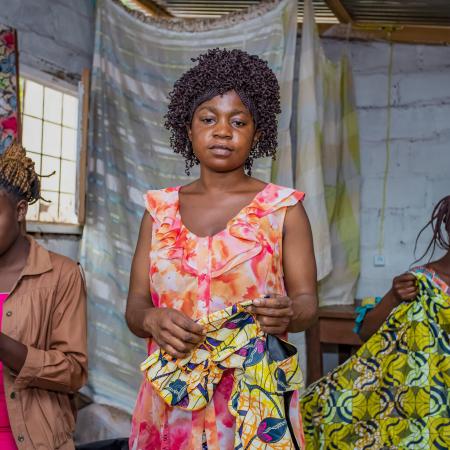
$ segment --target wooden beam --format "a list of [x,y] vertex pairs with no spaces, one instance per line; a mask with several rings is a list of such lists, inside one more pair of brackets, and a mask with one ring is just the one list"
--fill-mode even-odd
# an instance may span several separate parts
[[174,17],[167,9],[162,6],[151,0],[135,0],[135,2],[139,4],[144,8],[152,15],[158,17],[169,18]]
[[81,225],[85,224],[86,214],[86,204],[87,162],[88,140],[89,112],[90,73],[89,69],[85,68],[82,73],[82,89],[83,89],[81,113],[82,114],[81,121],[81,134],[80,132],[81,140],[79,166],[79,177],[78,182],[79,186],[78,221]]
[[335,15],[341,23],[348,23],[352,22],[352,19],[350,15],[343,5],[341,1],[342,0],[325,0],[325,1],[327,5]]
[[401,43],[437,45],[446,45],[450,44],[450,27],[427,26],[391,25],[359,23],[351,23],[351,31],[348,30],[348,25],[342,24],[318,24],[319,33],[323,37],[328,37],[340,39],[377,40],[383,40]]

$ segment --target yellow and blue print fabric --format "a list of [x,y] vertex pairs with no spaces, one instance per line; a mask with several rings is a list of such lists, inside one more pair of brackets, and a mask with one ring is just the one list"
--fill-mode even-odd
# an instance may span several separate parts
[[381,301],[383,297],[366,297],[362,299],[361,305],[355,308],[355,312],[357,313],[357,317],[355,319],[355,325],[353,329],[353,333],[359,334],[363,322],[368,312],[375,308]]
[[393,311],[380,329],[349,360],[309,387],[301,400],[302,411],[307,449],[337,449],[341,450],[386,449],[442,450],[450,448],[450,295],[448,287],[434,273],[422,268],[413,271],[418,281],[419,293],[415,301],[402,303]]
[[205,327],[206,335],[204,342],[200,345],[185,359],[175,359],[161,350],[154,352],[141,364],[141,369],[147,372],[147,378],[166,403],[172,406],[190,410],[197,410],[205,407],[211,399],[224,371],[228,369],[234,369],[234,385],[228,408],[236,420],[235,449],[299,449],[290,428],[288,413],[290,394],[302,387],[302,375],[298,364],[296,347],[276,337],[265,335],[260,329],[255,319],[246,309],[252,302],[248,301],[213,313],[198,321]]

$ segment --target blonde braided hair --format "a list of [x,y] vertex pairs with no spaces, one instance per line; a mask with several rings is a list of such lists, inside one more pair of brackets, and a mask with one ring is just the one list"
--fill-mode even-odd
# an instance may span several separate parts
[[19,199],[25,199],[30,205],[36,202],[41,198],[40,191],[40,183],[39,176],[35,170],[35,164],[33,160],[26,155],[26,150],[17,142],[13,142],[4,153],[0,155],[0,188],[4,189],[8,192],[14,195]]

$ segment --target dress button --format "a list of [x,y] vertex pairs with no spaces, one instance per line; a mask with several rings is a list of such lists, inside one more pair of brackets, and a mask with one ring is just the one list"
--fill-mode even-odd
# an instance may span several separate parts
[[11,315],[12,317],[12,311],[8,310],[6,313],[6,316],[10,317]]
[[11,392],[10,397],[11,399],[15,399],[16,397],[16,393],[15,392]]
[[19,442],[23,442],[25,440],[24,436],[20,434],[17,438]]

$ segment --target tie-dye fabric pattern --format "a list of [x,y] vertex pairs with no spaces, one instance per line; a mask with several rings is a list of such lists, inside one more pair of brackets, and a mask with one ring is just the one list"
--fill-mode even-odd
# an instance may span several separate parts
[[[213,236],[198,237],[183,225],[179,211],[178,187],[148,192],[145,198],[148,210],[153,220],[152,243],[150,254],[150,274],[152,299],[155,306],[176,308],[195,320],[197,320],[235,304],[260,297],[268,293],[285,294],[282,265],[282,235],[284,219],[287,207],[294,205],[304,197],[303,193],[269,183],[253,200],[228,222],[226,228]],[[206,407],[197,411],[188,411],[168,406],[155,391],[149,381],[144,380],[139,393],[133,417],[130,444],[132,450],[160,449],[164,450],[201,449],[203,429],[206,431],[208,450],[234,450],[235,419],[228,408],[234,382],[233,370],[226,370],[215,390],[213,397]],[[294,435],[300,444],[304,441],[298,402],[298,393],[294,392],[290,404],[289,413]],[[158,349],[155,342],[149,341],[149,355]]]
[[200,345],[188,356],[181,360],[175,359],[160,349],[154,352],[141,366],[141,370],[146,370],[147,378],[168,405],[188,410],[198,410],[204,408],[213,397],[215,388],[219,383],[224,371],[228,369],[235,369],[234,376],[235,380],[228,408],[236,420],[234,449],[272,450],[299,450],[291,435],[289,417],[286,417],[286,407],[293,392],[299,390],[303,385],[295,347],[277,337],[264,334],[255,319],[246,309],[253,301],[247,301],[213,313],[198,321],[204,328],[206,335],[204,342]]
[[315,450],[336,449],[342,450],[389,449],[440,450],[450,448],[450,346],[449,342],[450,322],[450,289],[434,272],[423,268],[415,268],[412,272],[418,279],[419,294],[414,301],[401,303],[390,315],[381,327],[350,359],[311,386],[301,400],[307,449]]

